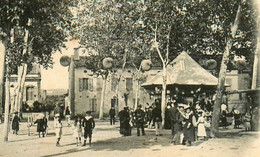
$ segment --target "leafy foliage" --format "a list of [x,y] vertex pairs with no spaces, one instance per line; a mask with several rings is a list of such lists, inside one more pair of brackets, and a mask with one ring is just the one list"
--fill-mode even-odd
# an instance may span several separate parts
[[[56,1],[48,0],[41,1],[39,0],[2,0],[0,3],[0,11],[1,17],[0,22],[0,26],[2,34],[6,34],[6,40],[8,40],[7,61],[12,68],[14,63],[16,65],[21,65],[21,63],[30,63],[34,62],[42,65],[46,68],[52,65],[52,54],[58,50],[62,47],[65,47],[64,43],[69,34],[70,27],[72,16],[70,10],[70,6],[74,5],[73,1],[67,0],[54,0]],[[29,30],[28,45],[24,43],[25,30]],[[12,44],[10,41],[12,27],[14,30],[14,41]],[[26,53],[22,53],[26,45],[28,49]]]
[[[197,1],[191,0],[176,0],[172,1],[162,0],[109,0],[107,1],[86,1],[79,4],[79,12],[74,24],[76,28],[73,36],[80,39],[82,45],[88,47],[92,47],[98,51],[101,56],[112,56],[120,61],[122,60],[124,54],[127,53],[127,62],[130,66],[132,64],[139,65],[142,59],[148,58],[152,59],[152,62],[158,65],[159,58],[156,52],[151,49],[156,31],[156,35],[163,58],[169,58],[169,61],[173,60],[180,52],[185,51],[189,53],[196,61],[201,63],[202,59],[216,59],[219,70],[223,52],[225,48],[226,38],[230,36],[230,29],[235,17],[237,8],[241,0],[225,0],[221,1],[211,0],[201,0]],[[242,13],[241,22],[239,26],[231,52],[231,61],[235,55],[240,56],[244,56],[249,64],[252,60],[252,53],[255,49],[256,43],[255,32],[256,20],[256,15],[253,9],[251,0],[242,4]],[[169,44],[169,54],[167,57],[167,44]]]

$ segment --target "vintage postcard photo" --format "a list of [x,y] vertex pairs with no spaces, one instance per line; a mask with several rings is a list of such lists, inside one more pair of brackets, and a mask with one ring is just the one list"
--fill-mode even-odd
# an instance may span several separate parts
[[211,157],[257,157],[260,152],[259,125],[260,111],[260,0],[255,0],[0,0],[0,157],[18,157],[22,156],[35,157],[70,157],[79,156],[114,157],[120,156],[133,157]]

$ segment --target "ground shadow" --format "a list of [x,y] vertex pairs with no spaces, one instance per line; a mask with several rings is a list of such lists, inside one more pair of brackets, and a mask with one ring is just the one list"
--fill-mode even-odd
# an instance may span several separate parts
[[[165,134],[162,135],[164,136],[156,136],[154,135],[154,131],[148,130],[145,136],[136,136],[136,132],[134,132],[134,135],[110,139],[108,140],[100,140],[93,143],[92,150],[95,151],[100,151],[104,150],[111,151],[117,150],[118,151],[128,151],[132,149],[142,149],[149,148],[156,145],[165,146],[174,146],[171,142],[171,136],[169,133]],[[192,145],[199,145],[204,142],[202,141],[197,141]]]
[[[136,135],[136,131],[135,128],[132,132],[132,136],[123,136],[121,137],[104,140],[98,140],[92,143],[92,145],[90,148],[88,142],[86,147],[79,147],[71,149],[66,150],[65,152],[54,154],[42,156],[43,157],[49,157],[54,156],[65,155],[73,153],[80,152],[88,150],[95,151],[127,151],[135,149],[149,149],[154,146],[159,145],[164,147],[166,146],[170,146],[174,147],[176,146],[171,143],[171,136],[169,131],[165,130],[164,131],[162,136],[155,136],[155,134],[154,130],[146,130],[146,135],[144,136],[141,135],[139,136]],[[201,140],[194,142],[193,146],[197,146],[204,142],[203,140]],[[71,145],[75,145],[75,142],[66,145],[62,145],[62,147],[71,146]],[[161,149],[156,148],[151,150],[153,151],[158,151]],[[185,150],[185,147],[182,149]]]
[[70,154],[72,153],[85,151],[91,148],[82,149],[72,148],[74,149],[69,149],[65,151],[67,152],[63,152],[54,154],[41,156],[42,157],[47,157],[60,156]]
[[38,137],[34,138],[24,139],[15,140],[7,141],[11,143],[16,142],[26,141],[38,139]]
[[240,133],[244,132],[244,130],[240,130],[233,132],[229,131],[225,131],[224,133],[224,131],[220,132],[217,134],[217,138],[229,138],[236,139],[241,137]]

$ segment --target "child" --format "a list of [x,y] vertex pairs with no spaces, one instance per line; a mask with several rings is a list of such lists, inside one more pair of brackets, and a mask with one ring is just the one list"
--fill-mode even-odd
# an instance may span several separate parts
[[204,122],[205,126],[205,127],[207,138],[210,138],[210,134],[211,122],[211,117],[210,116],[206,116],[205,119],[205,124]]
[[48,120],[45,115],[44,113],[43,120],[43,127],[44,135],[47,136],[47,134],[48,130],[47,132],[48,126]]
[[250,125],[251,121],[251,116],[249,112],[248,111],[245,115],[244,119],[244,123],[246,131],[249,131],[251,127],[251,123]]
[[60,142],[59,144],[61,138],[62,132],[62,125],[60,117],[60,114],[56,114],[55,116],[54,125],[56,135],[57,141],[56,146],[60,146]]
[[74,137],[76,137],[76,144],[78,147],[79,143],[81,146],[81,142],[82,130],[82,120],[80,116],[79,115],[76,119],[75,117],[74,130]]
[[13,117],[12,124],[13,134],[16,134],[17,136],[19,129],[19,124],[20,118],[18,116],[18,112],[13,113],[16,115]]
[[42,137],[44,137],[45,133],[44,134],[44,130],[43,126],[44,128],[43,124],[44,126],[43,117],[41,114],[39,114],[36,121],[33,123],[36,124],[37,122],[37,131],[40,139],[40,134],[42,131]]
[[92,133],[95,126],[95,122],[92,116],[91,115],[91,111],[87,111],[86,113],[86,117],[83,120],[82,126],[84,127],[84,142],[83,146],[86,146],[86,142],[88,136],[89,138],[89,145],[91,146]]
[[198,132],[197,136],[200,137],[204,137],[204,141],[205,140],[207,135],[206,136],[205,124],[205,120],[203,115],[202,112],[199,112],[198,115],[198,119],[197,124],[198,128]]

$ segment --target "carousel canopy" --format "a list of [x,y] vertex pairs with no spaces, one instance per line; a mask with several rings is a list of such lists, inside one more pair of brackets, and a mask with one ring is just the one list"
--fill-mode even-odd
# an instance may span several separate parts
[[[167,85],[201,85],[212,86],[216,86],[218,82],[218,79],[210,73],[203,68],[195,61],[185,52],[183,52],[173,60],[167,68]],[[162,77],[163,75],[162,71],[159,73],[147,80],[147,82],[143,83],[142,86],[145,87],[151,86],[162,85],[163,81]]]

